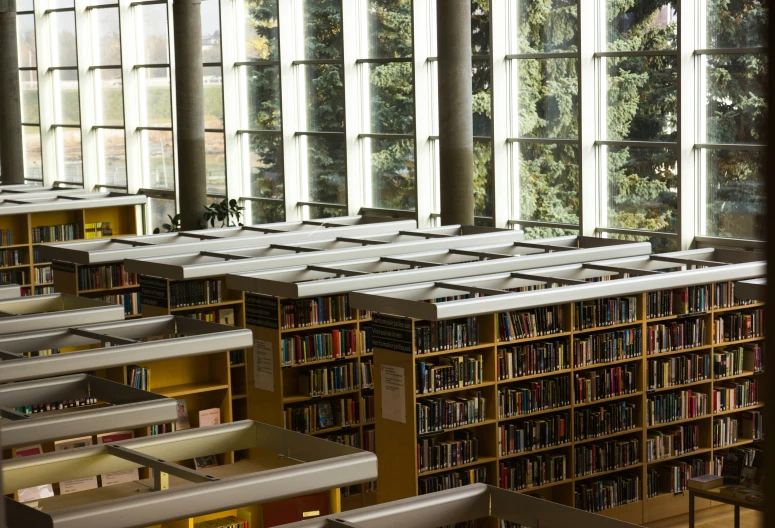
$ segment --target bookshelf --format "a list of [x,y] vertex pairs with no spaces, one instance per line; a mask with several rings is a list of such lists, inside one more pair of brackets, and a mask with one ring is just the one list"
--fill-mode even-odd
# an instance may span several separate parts
[[[713,358],[733,345],[752,346],[763,341],[763,336],[743,337],[733,343],[713,341],[713,321],[741,312],[754,314],[762,304],[726,305],[734,296],[731,281],[764,274],[764,263],[725,258],[724,251],[695,250],[663,255],[652,255],[456,280],[430,282],[352,293],[352,307],[374,311],[373,324],[376,425],[377,435],[394,441],[376,443],[380,469],[377,491],[379,502],[405,498],[439,486],[449,486],[473,480],[540,496],[568,506],[584,507],[600,481],[619,486],[619,497],[630,495],[638,499],[597,512],[602,515],[640,524],[687,512],[689,494],[664,487],[672,466],[697,459],[703,471],[712,471],[712,461],[731,447],[713,443],[713,422],[761,408],[755,401],[745,408],[713,412],[710,400],[706,415],[679,417],[668,423],[656,423],[648,417],[649,401],[686,390],[711,398],[714,391],[736,381],[756,378],[751,357],[739,362],[742,368],[722,380],[713,374]],[[687,359],[695,353],[710,366],[706,377],[687,379],[667,377],[674,385],[663,387],[648,376],[651,361]],[[695,347],[649,354],[655,342],[648,339],[649,328],[659,325],[674,327],[699,320],[698,341]],[[648,460],[646,447],[662,433],[673,433],[680,426],[697,436],[687,452],[666,453],[664,459]],[[477,336],[473,341],[454,341],[453,348],[423,353],[427,338],[418,342],[418,329],[451,325],[453,336]],[[475,438],[478,445],[477,460],[456,458],[456,466],[434,465],[433,449]],[[468,384],[446,384],[458,362],[445,360],[465,355],[480,362],[481,376]],[[428,417],[445,416],[444,410],[471,403],[485,412],[462,413],[462,419],[418,431]],[[690,313],[692,304],[679,301],[684,287],[709,293]],[[441,390],[417,395],[417,390],[427,390],[429,363],[436,364],[431,380],[442,380]],[[649,477],[655,469],[659,476],[658,495],[649,498]],[[739,438],[730,438],[733,447],[754,445],[754,437],[745,438],[746,425]],[[518,323],[542,329],[543,335],[519,333]],[[547,464],[546,478],[528,471],[535,465]],[[661,304],[659,292],[673,291],[673,302]],[[740,263],[703,268],[703,261]],[[710,507],[710,501],[697,501],[697,508]],[[428,470],[419,471],[426,459],[432,462]],[[688,338],[688,324],[684,333],[668,334]],[[404,464],[386,463],[396,460],[413,461]],[[677,309],[659,311],[659,305]],[[618,336],[612,348],[611,334]]]
[[124,320],[123,311],[117,306],[91,299],[64,294],[49,294],[31,297],[21,297],[6,299],[0,299],[0,334],[5,334],[35,331],[78,325],[103,323]]
[[23,295],[39,295],[53,292],[53,264],[40,254],[42,248],[53,242],[65,240],[76,240],[98,235],[94,228],[109,225],[113,235],[128,235],[137,233],[136,207],[145,204],[146,198],[141,195],[124,195],[112,193],[93,193],[52,190],[46,192],[21,194],[12,198],[3,196],[0,214],[0,283],[19,283]]
[[[358,441],[361,448],[374,449],[374,390],[346,384],[350,372],[371,373],[373,353],[362,346],[370,341],[371,314],[350,310],[346,303],[347,293],[353,290],[352,280],[357,280],[357,287],[375,287],[424,270],[410,270],[420,257],[425,266],[436,265],[436,272],[474,274],[494,269],[499,271],[507,259],[516,270],[536,264],[547,265],[552,262],[566,263],[574,259],[580,261],[592,254],[609,257],[647,253],[651,249],[649,244],[619,244],[570,250],[581,245],[576,237],[531,241],[526,255],[517,256],[526,251],[519,241],[459,252],[455,249],[402,255],[395,258],[370,258],[228,275],[227,286],[245,292],[246,322],[254,337],[254,349],[248,355],[248,388],[249,418],[278,426],[293,427],[317,436],[324,436],[337,441]],[[302,354],[298,352],[307,340],[326,343],[348,333],[357,336],[358,345],[339,354]],[[343,369],[347,375],[334,374],[345,381],[338,391],[316,393],[310,390],[308,372],[323,369]],[[372,486],[350,491],[343,499],[343,508],[348,509],[374,503],[377,498]],[[339,401],[354,400],[359,411],[358,424],[338,418]],[[308,317],[312,303],[322,306],[330,302],[335,317]],[[563,243],[568,251],[545,254],[542,248],[555,247]],[[334,420],[324,428],[330,407]],[[492,259],[495,251],[512,258]]]
[[[116,444],[88,446],[64,453],[13,459],[3,463],[3,492],[8,493],[31,487],[75,479],[102,478],[107,473],[142,468],[144,473],[155,470],[155,476],[106,487],[102,486],[72,494],[59,494],[38,500],[39,511],[17,501],[7,501],[7,514],[10,525],[46,525],[56,527],[95,525],[116,527],[149,526],[156,528],[183,528],[215,516],[248,515],[259,526],[262,510],[267,504],[282,498],[321,492],[326,494],[328,511],[338,513],[337,487],[376,478],[376,460],[373,454],[259,423],[244,421],[235,423],[215,425],[205,429],[191,429],[153,437],[126,440]],[[253,460],[196,471],[182,468],[171,461],[181,458],[190,459],[222,452],[246,450],[256,453]]]

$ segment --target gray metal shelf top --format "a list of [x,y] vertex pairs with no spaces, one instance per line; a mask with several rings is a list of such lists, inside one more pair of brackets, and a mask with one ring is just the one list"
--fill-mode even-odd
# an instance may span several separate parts
[[[249,330],[177,316],[162,316],[94,325],[72,327],[0,336],[0,383],[29,380],[173,358],[195,356],[246,348],[252,346],[252,334]],[[99,346],[97,348],[29,357],[27,353],[35,354],[42,350],[49,351],[78,346]]]
[[0,301],[0,334],[27,332],[70,326],[102,323],[116,321],[122,321],[124,317],[124,307],[95,299],[55,293],[43,295],[13,298]]
[[[104,487],[63,497],[57,496],[38,500],[39,510],[12,500],[5,500],[9,527],[46,526],[57,528],[128,528],[141,527],[303,495],[374,480],[377,476],[377,459],[375,454],[323,439],[252,421],[241,421],[100,445],[3,461],[3,491],[7,493],[24,488],[141,467],[155,469],[155,478],[111,487],[109,494],[100,493]],[[172,462],[242,449],[250,449],[264,456],[256,460],[244,461],[197,471]],[[164,482],[168,477],[169,487],[165,489]]]
[[204,250],[217,251],[262,244],[281,243],[296,241],[313,241],[332,237],[334,231],[340,236],[377,234],[401,230],[416,230],[416,221],[354,216],[324,221],[312,221],[288,222],[216,229],[185,231],[152,235],[122,237],[45,245],[40,248],[41,257],[51,260],[56,260],[78,264],[97,264],[123,261],[128,258],[143,258],[199,252]]
[[52,191],[48,193],[18,196],[12,197],[4,197],[0,202],[0,215],[8,215],[98,208],[115,207],[129,205],[144,205],[148,199],[143,195],[112,193],[113,192],[95,193],[64,192]]
[[524,240],[524,232],[515,230],[495,230],[488,232],[455,225],[409,231],[403,230],[375,234],[336,236],[336,231],[330,233],[327,239],[258,245],[219,251],[203,251],[163,257],[124,260],[125,271],[174,280],[201,278],[243,272],[300,265],[315,264],[339,260],[391,255],[413,251],[455,248],[477,244],[505,243]]
[[525,527],[544,528],[566,528],[570,526],[606,528],[633,528],[637,525],[595,514],[526,494],[478,483],[433,493],[283,525],[277,528],[435,528],[441,526],[452,526],[469,521],[491,518],[508,521]]
[[0,300],[3,300],[17,298],[21,296],[21,287],[16,284],[4,284],[0,286]]
[[740,281],[735,284],[735,292],[736,296],[747,299],[753,299],[761,301],[766,300],[767,277],[762,278]]
[[633,243],[589,237],[566,236],[553,238],[423,252],[345,261],[227,275],[227,286],[231,289],[286,298],[298,298],[346,293],[364,289],[463,277],[579,262],[590,260],[648,254],[652,251],[650,243]]
[[433,280],[422,283],[355,291],[350,294],[350,304],[352,308],[425,320],[440,320],[465,317],[601,298],[628,295],[642,292],[745,279],[762,276],[766,271],[766,263],[760,253],[704,249],[583,262],[564,266],[524,269],[517,273],[503,273],[449,280]]
[[[8,384],[0,386],[0,411],[4,419],[0,424],[0,433],[4,448],[25,446],[82,436],[137,428],[177,421],[177,405],[175,400],[129,386],[84,374],[66,376]],[[77,401],[85,398],[95,398],[95,402],[86,406],[47,410],[30,414],[20,412],[16,409],[55,402]]]

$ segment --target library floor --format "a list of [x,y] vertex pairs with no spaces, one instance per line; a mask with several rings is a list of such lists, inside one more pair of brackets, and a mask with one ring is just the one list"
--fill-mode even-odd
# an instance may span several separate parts
[[[696,513],[695,518],[695,528],[734,528],[734,507],[725,505],[704,510]],[[763,513],[748,509],[741,509],[740,520],[740,528],[764,528],[764,517]],[[688,514],[646,524],[646,528],[688,528],[689,524],[688,519]]]

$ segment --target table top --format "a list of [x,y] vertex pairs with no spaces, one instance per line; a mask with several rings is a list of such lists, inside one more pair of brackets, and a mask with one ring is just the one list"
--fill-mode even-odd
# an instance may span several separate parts
[[759,511],[764,511],[765,506],[765,502],[759,502],[747,499],[744,495],[746,489],[752,492],[761,491],[753,488],[746,488],[740,487],[740,491],[733,495],[728,492],[722,492],[722,488],[727,488],[730,486],[721,486],[723,487],[714,488],[707,490],[700,490],[689,488],[689,492],[695,496],[733,505],[739,506]]

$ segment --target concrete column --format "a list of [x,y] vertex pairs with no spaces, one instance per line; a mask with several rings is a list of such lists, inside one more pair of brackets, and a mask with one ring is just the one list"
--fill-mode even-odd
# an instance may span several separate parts
[[440,175],[441,219],[443,225],[455,224],[472,225],[474,221],[473,186],[472,52],[471,35],[471,0],[445,0],[437,3],[438,90],[439,112]]
[[0,168],[3,184],[24,184],[24,166],[23,139],[21,121],[21,98],[19,78],[19,71],[16,22],[16,0],[0,0]]
[[201,0],[174,0],[173,13],[175,71],[178,175],[179,204],[181,217],[181,229],[186,230],[205,228],[203,214],[207,199],[206,186],[203,71],[201,12]]

